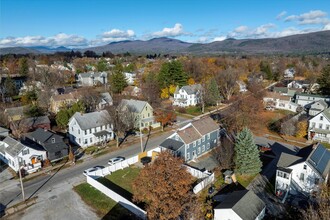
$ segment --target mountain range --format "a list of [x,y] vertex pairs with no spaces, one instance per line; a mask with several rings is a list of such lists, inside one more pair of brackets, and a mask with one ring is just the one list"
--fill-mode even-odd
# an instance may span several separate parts
[[[92,50],[98,54],[109,51],[115,54],[124,53],[128,52],[132,54],[142,55],[149,54],[194,54],[198,55],[231,53],[254,54],[273,54],[275,53],[284,54],[318,53],[330,53],[330,31],[320,31],[311,33],[287,36],[288,37],[274,38],[252,39],[234,39],[232,38],[221,41],[217,41],[209,43],[189,43],[174,39],[164,37],[151,39],[146,41],[138,40],[113,42],[103,46],[92,47],[81,49],[72,49],[82,51]],[[16,47],[0,48],[0,54],[17,53],[15,54],[36,53],[53,53],[59,51],[70,51],[71,49],[65,47],[51,48],[42,46],[36,47]]]

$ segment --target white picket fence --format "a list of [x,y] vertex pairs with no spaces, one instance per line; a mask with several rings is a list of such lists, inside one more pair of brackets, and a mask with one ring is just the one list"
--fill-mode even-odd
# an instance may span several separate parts
[[207,171],[202,172],[202,171],[199,170],[189,166],[185,165],[184,165],[187,169],[188,172],[193,176],[199,179],[204,178],[205,178],[211,175],[212,174]]
[[139,217],[143,219],[146,219],[146,214],[148,213],[130,201],[113,191],[96,180],[90,176],[87,176],[87,183],[88,183],[98,190],[105,194],[105,195],[109,197]]
[[207,177],[193,188],[193,192],[196,194],[205,188],[214,181],[214,173],[211,174],[211,175]]

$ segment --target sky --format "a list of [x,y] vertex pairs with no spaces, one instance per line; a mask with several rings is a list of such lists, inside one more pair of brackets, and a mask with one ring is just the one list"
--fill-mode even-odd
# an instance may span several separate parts
[[146,40],[158,37],[169,37],[188,42],[205,43],[224,40],[228,38],[242,39],[247,38],[273,38],[325,30],[330,30],[330,0],[186,0],[115,0],[0,0],[0,47],[23,46],[45,46],[54,47],[63,46],[71,48],[78,48],[103,45],[113,42],[125,40]]

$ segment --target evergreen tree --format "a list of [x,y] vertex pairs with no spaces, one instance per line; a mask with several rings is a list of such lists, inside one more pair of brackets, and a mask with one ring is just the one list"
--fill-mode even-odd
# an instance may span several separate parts
[[122,72],[117,72],[112,74],[110,79],[112,92],[116,93],[120,93],[124,90],[127,85],[127,83],[126,78]]
[[259,152],[258,148],[254,142],[253,136],[251,131],[246,127],[238,134],[235,145],[235,162],[236,172],[240,173],[241,174],[256,174],[260,172],[262,164],[260,159],[259,156]]
[[207,85],[207,87],[205,93],[205,103],[208,105],[216,105],[218,100],[220,99],[220,94],[217,83],[216,82],[214,78],[210,79]]
[[68,110],[66,109],[61,109],[56,115],[56,122],[59,127],[64,128],[66,127],[69,121],[69,117]]
[[102,59],[98,62],[97,66],[97,70],[100,72],[107,71],[108,70],[106,61],[103,59]]
[[273,78],[273,74],[271,68],[269,64],[263,61],[261,61],[260,66],[260,70],[266,74],[266,79],[268,80],[272,80]]
[[29,71],[29,67],[27,58],[25,57],[23,57],[19,59],[19,74],[21,74],[21,75],[25,76],[27,75]]
[[320,86],[319,90],[321,94],[326,95],[330,95],[330,65],[328,65],[322,69],[322,73],[320,77],[319,77],[317,81]]
[[160,72],[158,76],[158,80],[162,88],[168,87],[171,85],[179,86],[180,87],[187,84],[188,76],[184,71],[183,69],[183,65],[178,61],[173,61],[171,62],[167,62],[162,65]]
[[17,91],[16,86],[14,81],[11,77],[7,77],[5,80],[4,85],[4,89],[7,96],[11,97],[17,94]]

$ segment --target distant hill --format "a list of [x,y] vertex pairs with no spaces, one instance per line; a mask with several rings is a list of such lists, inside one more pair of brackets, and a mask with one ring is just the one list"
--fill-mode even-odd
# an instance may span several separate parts
[[137,40],[133,41],[127,41],[113,42],[107,45],[95,47],[88,48],[81,50],[83,52],[87,50],[92,50],[98,54],[108,51],[110,51],[115,54],[128,52],[134,54],[145,54],[152,53],[150,54],[159,53],[181,53],[187,50],[188,47],[193,44],[174,39],[162,37],[163,38],[156,38],[146,41]]
[[[115,42],[102,46],[80,49],[81,53],[87,50],[91,50],[99,54],[109,51],[115,54],[128,52],[132,54],[144,55],[147,54],[164,54],[168,53],[173,54],[194,54],[198,55],[211,54],[236,53],[259,54],[268,54],[279,53],[283,54],[302,53],[330,53],[330,31],[322,31],[313,33],[294,35],[285,37],[277,38],[251,39],[241,39],[237,40],[232,38],[221,41],[203,44],[199,43],[189,43],[174,39],[162,37],[144,41],[140,40]],[[64,47],[53,48],[45,47],[32,47],[28,48],[18,47],[12,47],[10,48],[0,48],[0,54],[13,53],[17,53],[21,54],[26,53],[53,53],[57,51],[69,51],[72,50]]]
[[205,44],[195,44],[188,48],[188,52],[191,53],[206,54],[204,53],[239,52],[250,53],[254,54],[259,53],[263,53],[267,54],[274,53],[311,53],[326,52],[330,52],[330,31],[320,31],[322,32],[317,32],[305,34],[293,35],[285,37],[277,38],[251,39],[243,39],[241,40],[229,39],[222,41]]
[[34,54],[38,54],[41,53],[37,50],[31,48],[19,47],[9,47],[5,48],[0,48],[0,55],[9,54],[30,54],[30,53]]

